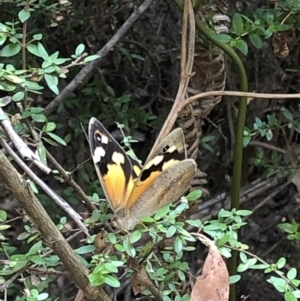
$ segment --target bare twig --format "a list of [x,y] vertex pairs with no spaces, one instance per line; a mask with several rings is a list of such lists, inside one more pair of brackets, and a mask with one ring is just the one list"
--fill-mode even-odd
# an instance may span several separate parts
[[87,206],[91,211],[94,211],[96,208],[83,191],[80,187],[73,179],[71,175],[66,172],[50,153],[46,150],[47,157],[50,161],[60,173],[62,177],[68,184],[74,188],[74,189],[83,200]]
[[[1,125],[5,131],[10,140],[14,145],[15,147],[19,152],[21,156],[24,160],[27,159],[31,160],[37,167],[45,173],[48,174],[51,172],[51,169],[41,162],[37,155],[29,148],[26,144],[17,134],[12,127],[11,122],[7,119],[0,121]],[[5,114],[0,106],[0,115]]]
[[50,198],[54,200],[54,202],[64,210],[75,222],[82,231],[88,236],[89,236],[88,230],[82,222],[81,220],[82,220],[81,216],[66,202],[59,196],[46,184],[25,164],[9,146],[3,138],[0,138],[0,143],[7,152],[12,156],[15,161],[28,175],[34,182],[38,184],[38,185]]
[[104,46],[101,50],[97,52],[100,58],[92,62],[81,70],[75,77],[61,92],[57,97],[50,102],[43,112],[43,114],[48,115],[53,112],[60,102],[64,99],[84,81],[99,64],[103,58],[110,50],[114,45],[120,41],[120,40],[134,23],[143,13],[151,4],[155,0],[145,0],[142,5],[138,8],[134,10],[134,11],[131,15],[121,27],[114,35]]
[[190,1],[185,1],[184,8],[183,21],[182,30],[181,53],[181,74],[180,81],[177,94],[174,103],[170,112],[149,154],[148,159],[152,156],[153,151],[157,146],[163,139],[171,130],[178,116],[178,114],[184,106],[186,102],[185,99],[190,78],[192,75],[192,70],[194,58],[195,34],[195,23],[193,10]]
[[275,146],[271,144],[259,141],[251,141],[250,140],[249,145],[260,147],[261,147],[275,151],[276,151],[280,153],[285,154],[287,153],[287,151],[281,148]]
[[284,98],[289,99],[300,98],[300,93],[294,94],[273,94],[259,93],[255,93],[235,91],[212,91],[208,92],[200,93],[189,98],[184,102],[182,107],[181,109],[185,106],[192,103],[197,100],[201,98],[203,98],[211,96],[236,96],[240,97],[242,96],[255,98],[276,99],[282,99]]

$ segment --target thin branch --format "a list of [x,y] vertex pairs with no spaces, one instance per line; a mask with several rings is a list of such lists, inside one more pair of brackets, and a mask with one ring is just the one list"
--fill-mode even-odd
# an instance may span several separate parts
[[151,4],[155,0],[145,0],[142,5],[138,8],[134,10],[134,11],[131,15],[121,27],[114,35],[104,46],[101,50],[96,53],[100,58],[92,62],[81,70],[75,77],[61,92],[57,97],[50,102],[43,112],[43,114],[48,115],[54,111],[60,102],[64,99],[73,91],[86,80],[91,73],[99,64],[103,58],[110,50],[115,44],[119,42],[122,37],[126,34],[129,29],[135,22]]
[[163,139],[171,130],[178,117],[178,114],[186,103],[185,99],[190,78],[192,74],[192,70],[194,57],[195,37],[195,27],[194,16],[192,6],[190,1],[185,1],[184,6],[183,20],[182,29],[181,52],[181,70],[180,81],[176,97],[174,103],[170,112],[155,142],[148,156],[147,160],[151,157],[154,150]]
[[60,173],[62,177],[68,184],[74,188],[74,189],[83,200],[89,209],[92,211],[96,210],[96,208],[86,195],[81,188],[74,180],[71,175],[67,173],[55,159],[46,149],[46,153],[47,157],[49,160]]
[[27,174],[47,195],[71,217],[82,231],[89,237],[89,234],[87,229],[81,220],[82,220],[81,216],[66,202],[59,196],[46,184],[25,164],[9,146],[3,138],[0,138],[0,143],[3,147],[12,157],[15,161]]
[[275,146],[271,144],[259,141],[251,141],[250,140],[249,145],[260,147],[261,147],[275,151],[276,151],[280,153],[285,154],[287,153],[287,151],[281,148]]
[[242,96],[255,98],[276,99],[282,99],[284,98],[289,99],[300,98],[300,93],[296,94],[276,94],[256,93],[245,92],[235,91],[212,91],[208,92],[200,93],[191,97],[187,99],[186,99],[184,103],[180,109],[181,110],[187,105],[192,103],[197,100],[201,98],[204,98],[212,96],[235,96],[242,97]]
[[[51,170],[51,169],[41,162],[37,155],[29,148],[26,144],[17,134],[12,127],[11,122],[7,119],[5,119],[0,121],[1,125],[5,131],[10,140],[14,145],[15,147],[19,152],[21,156],[24,160],[28,159],[32,161],[40,170],[47,174],[50,174]],[[0,108],[0,115],[5,115],[5,114],[1,107]]]

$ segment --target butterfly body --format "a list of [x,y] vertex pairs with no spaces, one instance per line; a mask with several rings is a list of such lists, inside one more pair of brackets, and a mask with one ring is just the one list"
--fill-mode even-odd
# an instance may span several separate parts
[[118,217],[119,222],[125,230],[129,230],[133,228],[141,217],[153,215],[160,208],[175,201],[186,192],[193,177],[196,171],[196,164],[194,160],[190,159],[186,159],[186,152],[183,133],[182,129],[176,129],[168,135],[154,151],[152,157],[142,167],[138,161],[130,157],[99,121],[95,118],[91,118],[89,125],[89,140],[93,160],[101,185],[113,211]]

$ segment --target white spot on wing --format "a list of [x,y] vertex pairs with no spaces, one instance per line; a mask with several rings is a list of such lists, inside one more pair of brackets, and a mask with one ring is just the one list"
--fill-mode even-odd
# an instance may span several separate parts
[[164,159],[164,155],[159,155],[161,156],[157,156],[155,157],[146,164],[143,169],[147,169],[154,165],[156,166],[160,164],[163,160]]
[[101,157],[102,159],[105,155],[105,150],[101,147],[97,147],[94,152],[93,159],[95,163],[97,163],[101,161]]
[[107,136],[103,135],[101,135],[102,139],[101,143],[102,142],[104,144],[108,144],[109,141]]
[[170,147],[169,148],[167,151],[167,153],[171,153],[175,151],[176,151],[177,147],[174,145]]
[[125,159],[123,155],[123,154],[116,152],[114,152],[112,157],[112,161],[117,164],[120,165],[125,163]]

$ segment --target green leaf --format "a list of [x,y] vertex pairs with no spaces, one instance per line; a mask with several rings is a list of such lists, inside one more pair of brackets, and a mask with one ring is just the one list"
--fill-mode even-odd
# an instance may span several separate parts
[[217,245],[218,247],[223,245],[227,243],[229,241],[230,237],[230,236],[231,235],[228,234],[224,235],[221,239],[217,241]]
[[113,244],[115,244],[117,242],[116,235],[113,233],[109,233],[108,236],[109,241]]
[[83,53],[85,49],[85,45],[83,44],[79,44],[81,45],[78,45],[75,51],[75,55],[78,57]]
[[108,285],[112,287],[118,288],[118,286],[119,288],[121,284],[120,283],[116,278],[110,275],[106,275],[108,276],[105,276],[105,278],[104,282]]
[[88,275],[89,280],[92,286],[98,286],[103,284],[105,280],[105,277],[103,275],[95,273],[92,273]]
[[9,120],[8,116],[4,113],[5,114],[0,114],[0,121],[5,120]]
[[52,132],[54,129],[55,131],[56,125],[54,122],[48,122],[44,125],[43,130],[45,132]]
[[7,214],[6,211],[2,210],[0,210],[0,222],[5,222],[7,218]]
[[202,191],[199,189],[195,190],[194,190],[189,193],[186,197],[187,200],[190,201],[194,201],[199,199],[202,195]]
[[251,269],[265,269],[269,267],[271,265],[267,264],[258,264],[253,266],[252,265]]
[[157,212],[154,216],[154,218],[156,221],[161,219],[162,218],[166,216],[166,215],[170,210],[169,206],[165,206],[163,207],[157,211]]
[[15,84],[20,84],[24,82],[24,79],[18,76],[9,74],[10,75],[3,75],[4,78],[11,82]]
[[42,241],[38,241],[40,242],[35,243],[30,249],[27,254],[30,255],[34,255],[38,254],[38,253],[42,248]]
[[286,262],[286,258],[282,257],[277,261],[277,263],[276,264],[278,268],[279,269],[283,268],[285,266]]
[[218,215],[219,220],[221,218],[223,218],[232,217],[233,213],[230,211],[226,210],[222,208],[219,212]]
[[38,57],[42,57],[41,56],[36,45],[32,44],[30,44],[26,47],[29,52]]
[[248,265],[246,264],[241,263],[243,264],[239,264],[237,268],[237,272],[240,272],[241,273],[247,270],[248,269]]
[[267,129],[266,136],[267,140],[270,141],[271,141],[273,137],[273,133],[271,129],[269,129],[268,131]]
[[49,56],[46,50],[43,45],[39,42],[37,44],[37,49],[41,57],[45,60],[46,60],[50,57]]
[[187,220],[186,223],[196,228],[200,228],[202,225],[202,224],[201,220],[197,219],[199,220]]
[[30,112],[33,113],[38,114],[42,112],[43,112],[44,109],[40,107],[32,107],[31,109],[30,107]]
[[278,227],[279,228],[283,230],[285,232],[291,234],[295,232],[294,230],[293,232],[292,225],[289,223],[281,223],[283,224],[279,224]]
[[84,63],[87,63],[95,60],[101,57],[98,55],[92,55],[90,56],[89,56],[84,59]]
[[47,165],[46,154],[46,150],[44,146],[42,145],[38,145],[37,149],[39,157],[41,161],[42,162],[46,165]]
[[120,252],[124,252],[125,250],[125,249],[122,245],[118,244],[114,244],[115,249]]
[[291,280],[295,279],[297,275],[297,271],[296,268],[292,268],[288,271],[287,276],[287,278]]
[[44,76],[48,86],[57,96],[59,93],[59,91],[57,85],[58,87],[58,77],[55,75],[49,74],[45,74],[45,76]]
[[230,279],[230,284],[233,284],[238,282],[239,280],[240,282],[241,276],[239,275],[232,275],[234,276],[230,276],[229,281]]
[[29,19],[30,15],[30,11],[24,9],[22,10],[18,13],[19,20],[23,23]]
[[[70,59],[58,58],[55,62],[56,65],[60,65],[68,61],[70,61]],[[59,72],[61,72],[60,70]]]
[[10,82],[7,81],[5,82],[0,83],[0,90],[3,90],[9,92],[13,91],[18,87],[15,85],[10,83]]
[[106,84],[106,89],[109,94],[113,97],[115,97],[115,92],[113,88],[111,86],[107,85]]
[[55,141],[64,146],[66,146],[66,144],[64,140],[55,134],[50,132],[47,132],[47,136],[48,135]]
[[238,39],[235,44],[235,47],[241,51],[243,53],[241,54],[247,55],[248,51],[248,46],[246,42],[241,39]]
[[183,246],[181,238],[178,236],[177,236],[174,243],[174,249],[177,254],[181,253],[183,248]]
[[130,238],[130,243],[133,244],[138,241],[140,240],[141,236],[141,232],[139,231],[133,231],[135,232],[131,233]]
[[37,194],[38,194],[38,190],[34,182],[30,180],[29,181],[29,185],[34,193]]
[[108,263],[101,264],[102,273],[108,274],[109,273],[117,273],[118,271],[117,267],[112,263],[110,262],[106,262]]
[[34,36],[33,34],[33,39],[37,40],[41,40],[43,36],[42,34],[35,34]]
[[131,245],[128,238],[125,238],[123,241],[123,246],[127,254],[132,257],[135,257],[136,253],[136,252],[135,248]]
[[15,93],[12,97],[12,100],[16,102],[22,101],[24,99],[25,95],[25,93],[23,92],[19,92]]
[[55,66],[51,66],[47,67],[45,70],[44,68],[44,72],[50,74],[56,72],[56,70]]
[[251,42],[254,47],[258,49],[262,49],[262,41],[260,37],[260,36],[255,33],[250,33],[249,36]]
[[0,56],[5,57],[10,57],[15,55],[19,53],[21,49],[21,47],[20,45],[16,43],[17,44],[11,44],[11,43],[5,46],[5,47],[1,49],[0,54]]
[[186,279],[184,272],[180,270],[178,270],[177,273],[178,276],[181,281],[185,281]]
[[59,55],[59,52],[57,51],[55,52],[49,56],[49,60],[53,63],[55,62],[55,59],[56,61]]
[[177,230],[175,226],[174,227],[173,225],[169,227],[166,233],[166,238],[170,238],[171,237],[175,234]]
[[[299,299],[300,299],[300,290],[297,290],[293,291],[294,296]],[[296,285],[297,286],[300,284]]]
[[214,34],[213,37],[214,38],[218,41],[222,43],[227,44],[231,42],[232,41],[232,37],[228,35],[224,34]]
[[[0,34],[0,46],[1,46],[6,42],[7,36],[5,34],[1,33]],[[2,69],[1,67],[0,69]]]
[[236,13],[235,13],[232,19],[232,23],[233,29],[236,35],[240,37],[242,35],[244,27],[243,20],[240,14]]
[[23,240],[27,239],[30,235],[30,233],[24,232],[22,233],[21,233],[17,236],[17,240]]
[[282,112],[285,118],[286,118],[291,121],[293,121],[293,116],[290,111],[285,109],[286,110],[282,110]]
[[30,255],[29,257],[28,255],[28,260],[29,260],[34,263],[40,265],[41,265],[45,263],[45,259],[39,255]]
[[37,114],[33,113],[32,112],[31,117],[35,122],[40,122],[42,123],[47,121],[47,120],[46,116],[42,114]]
[[144,223],[151,223],[155,222],[154,218],[150,217],[143,217],[139,219]]
[[237,215],[242,216],[248,216],[252,214],[252,211],[250,210],[237,210],[236,213]]
[[247,262],[247,258],[246,254],[241,252],[239,255],[242,263],[246,263]]
[[284,297],[285,301],[297,301],[297,299],[294,295],[293,292],[286,292],[284,295]]
[[88,245],[80,247],[74,251],[76,252],[76,253],[81,255],[84,254],[90,253],[95,251],[96,249],[97,248],[93,245]]
[[47,293],[40,293],[37,298],[38,301],[42,301],[48,298],[49,294]]

